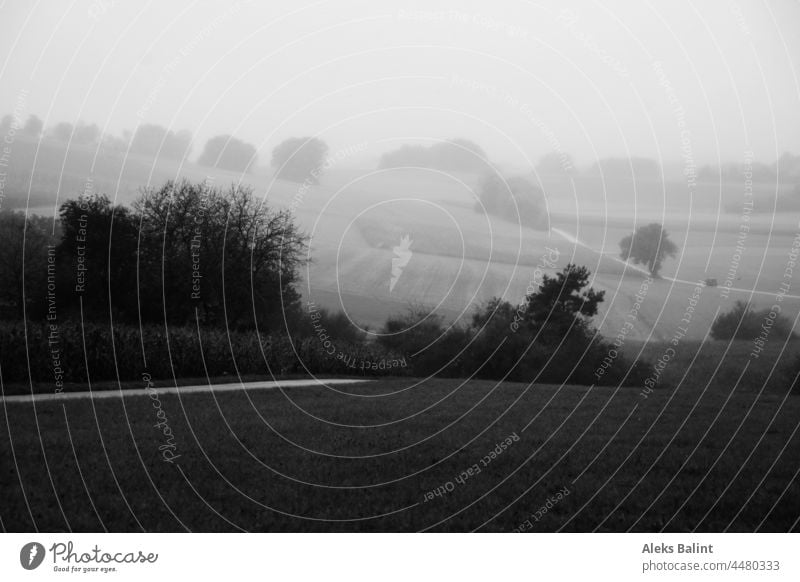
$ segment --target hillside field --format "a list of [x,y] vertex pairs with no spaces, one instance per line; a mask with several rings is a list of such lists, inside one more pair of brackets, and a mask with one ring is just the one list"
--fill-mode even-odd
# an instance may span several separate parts
[[[241,531],[740,531],[798,531],[800,444],[796,429],[800,406],[797,397],[774,392],[704,390],[693,384],[641,397],[638,390],[407,378],[383,380],[334,389],[323,387],[161,397],[160,403],[175,439],[177,458],[165,463],[159,449],[164,439],[148,397],[6,405],[0,424],[0,455],[4,460],[0,481],[5,499],[2,523],[7,531]],[[542,514],[541,508],[561,491],[563,496]]]
[[[705,288],[688,330],[689,338],[703,340],[717,311],[727,311],[736,300],[750,301],[758,308],[771,306],[786,268],[793,239],[800,233],[800,214],[755,214],[747,223],[750,231],[741,239],[742,214],[724,213],[724,208],[743,204],[740,184],[699,184],[693,197],[681,182],[579,177],[575,181],[539,176],[547,201],[551,230],[534,230],[475,211],[481,176],[422,169],[372,170],[333,166],[324,175],[321,185],[309,187],[273,178],[271,171],[260,167],[245,175],[182,163],[131,157],[123,163],[80,148],[67,151],[45,142],[38,149],[32,181],[25,177],[30,168],[12,168],[4,207],[23,206],[31,187],[30,210],[52,215],[56,204],[85,190],[92,175],[91,187],[121,203],[130,204],[142,187],[177,178],[211,182],[223,187],[240,181],[250,185],[273,206],[293,209],[302,228],[310,235],[309,265],[303,274],[304,299],[335,310],[343,309],[355,323],[373,330],[380,329],[387,317],[419,304],[433,308],[451,322],[470,315],[476,307],[496,295],[518,304],[543,273],[553,274],[569,262],[587,266],[594,275],[593,286],[607,293],[595,323],[605,336],[617,335],[645,278],[640,269],[618,262],[618,241],[638,226],[652,221],[663,222],[679,249],[678,257],[665,261],[662,279],[649,286],[630,338],[665,340],[675,334],[675,322],[683,318],[696,281],[712,278],[735,289],[725,296],[719,288]],[[406,235],[410,240],[411,257],[391,290],[393,250]],[[800,299],[789,297],[782,304],[782,313],[794,321],[800,311]],[[783,190],[757,184],[758,199],[781,194]],[[790,295],[800,297],[800,283],[792,280]],[[558,252],[555,268],[542,260]],[[34,148],[20,141],[19,148]]]

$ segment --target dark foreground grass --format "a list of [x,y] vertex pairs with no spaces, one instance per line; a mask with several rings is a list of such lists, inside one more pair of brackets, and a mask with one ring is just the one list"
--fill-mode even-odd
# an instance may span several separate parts
[[[778,531],[797,530],[800,513],[800,434],[800,402],[796,396],[720,390],[703,393],[701,387],[655,392],[645,399],[634,389],[559,387],[477,381],[433,380],[416,385],[410,378],[384,380],[333,390],[322,387],[162,397],[159,403],[175,439],[177,459],[165,463],[159,448],[166,445],[153,402],[149,397],[6,406],[0,425],[1,526],[8,531],[186,531],[410,531],[510,531],[521,527],[530,531]],[[492,458],[492,451],[511,434],[510,444]],[[570,493],[553,504],[559,490]]]
[[[659,386],[669,388],[684,385],[727,391],[735,386],[737,391],[751,391],[769,393],[783,393],[786,387],[792,384],[798,371],[795,363],[800,354],[800,339],[792,339],[784,343],[779,341],[767,342],[757,357],[753,357],[754,342],[746,340],[720,340],[698,341],[684,340],[674,349],[659,378]],[[647,343],[631,341],[626,343],[626,354],[639,357],[653,365],[663,358],[672,345],[668,342],[653,342]]]

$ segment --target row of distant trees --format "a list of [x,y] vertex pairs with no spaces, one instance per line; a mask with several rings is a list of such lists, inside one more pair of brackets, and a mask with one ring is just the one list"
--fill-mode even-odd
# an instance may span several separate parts
[[489,160],[483,149],[474,142],[461,138],[455,138],[432,144],[428,146],[406,144],[395,150],[390,151],[382,155],[378,165],[379,169],[401,168],[405,167],[420,168],[429,168],[444,171],[451,171],[481,173],[485,172],[489,166]]
[[[78,146],[97,147],[103,155],[121,155],[129,153],[178,161],[186,159],[192,152],[192,134],[188,130],[174,131],[156,124],[142,124],[133,131],[124,131],[121,137],[103,133],[97,124],[61,122],[45,129],[42,120],[33,114],[23,123],[6,114],[0,121],[0,134],[6,135],[13,129],[17,137],[32,139],[43,139]],[[299,182],[307,180],[317,182],[329,148],[322,140],[312,137],[288,138],[273,149],[271,163],[279,177]],[[208,139],[196,162],[203,166],[246,173],[257,163],[257,148],[251,144],[226,133]]]
[[[127,131],[120,137],[104,134],[96,124],[60,122],[46,129],[40,117],[32,115],[18,128],[18,135],[37,139],[41,137],[75,145],[102,146],[103,151],[114,153],[129,152],[175,160],[184,160],[192,153],[192,135],[188,130],[174,131],[156,124],[142,124],[134,132]],[[379,169],[419,167],[441,170],[484,174],[492,170],[487,154],[478,144],[463,138],[453,138],[429,145],[407,144],[381,155]],[[658,180],[662,178],[662,169],[657,160],[635,156],[600,159],[581,172],[570,155],[562,151],[553,151],[541,157],[536,166],[536,173],[545,176],[628,178]],[[697,172],[697,179],[708,181],[741,179],[744,173],[755,182],[774,181],[800,184],[800,156],[786,152],[772,165],[754,161],[702,166]],[[300,182],[318,179],[311,171],[321,166],[328,149],[327,145],[316,137],[288,138],[273,150],[271,163],[278,171],[280,177]],[[246,173],[257,162],[257,147],[226,133],[208,139],[197,161],[201,165]],[[6,133],[15,120],[7,114],[0,122],[0,133]]]

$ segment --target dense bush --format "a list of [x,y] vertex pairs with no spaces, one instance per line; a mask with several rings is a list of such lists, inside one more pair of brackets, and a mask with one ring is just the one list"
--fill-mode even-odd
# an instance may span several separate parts
[[778,373],[778,381],[783,385],[780,386],[794,395],[800,395],[800,355],[797,355],[781,368]]
[[478,309],[468,325],[446,327],[441,318],[420,308],[413,308],[405,316],[389,318],[378,341],[388,349],[406,354],[412,375],[420,376],[467,377],[471,376],[486,379],[548,383],[562,383],[641,386],[650,373],[650,366],[643,362],[629,362],[618,348],[599,337],[590,324],[604,293],[587,288],[590,273],[583,267],[569,265],[554,277],[544,276],[540,288],[528,295],[523,305],[515,306],[496,297]]
[[0,374],[4,385],[33,381],[40,384],[38,391],[53,392],[63,383],[80,383],[110,380],[138,380],[145,371],[156,379],[191,377],[257,374],[266,376],[291,374],[400,375],[404,370],[398,367],[362,366],[361,362],[375,363],[396,360],[400,357],[376,344],[337,342],[336,354],[328,354],[317,337],[260,336],[254,331],[229,332],[221,329],[201,329],[199,335],[196,327],[171,327],[168,332],[163,326],[108,325],[70,320],[58,323],[54,333],[46,323],[0,322]]
[[220,135],[211,138],[207,141],[201,154],[197,159],[197,163],[202,166],[244,173],[249,173],[251,166],[257,162],[257,150],[253,145],[229,135]]
[[300,183],[317,184],[325,166],[325,159],[329,148],[325,142],[315,137],[288,138],[273,149],[271,164],[276,170],[276,177]]
[[547,229],[547,218],[544,194],[542,190],[521,176],[505,178],[496,173],[491,173],[485,177],[480,187],[479,196],[480,200],[475,206],[476,212],[483,212],[523,226],[528,228]]
[[711,336],[715,339],[755,340],[762,335],[773,341],[783,341],[796,335],[793,331],[791,321],[786,317],[774,312],[768,308],[757,311],[748,303],[738,300],[729,312],[718,315],[711,327]]
[[48,274],[55,280],[54,257],[49,246],[56,242],[59,231],[54,225],[52,220],[34,215],[27,215],[21,212],[2,210],[0,214],[0,312],[3,317],[19,318],[30,317],[42,317],[46,314]]
[[469,368],[463,356],[463,351],[468,342],[469,332],[456,326],[446,327],[442,317],[416,305],[405,314],[388,318],[378,341],[386,350],[404,354],[412,374],[420,376],[438,375],[444,377],[459,377],[464,375]]

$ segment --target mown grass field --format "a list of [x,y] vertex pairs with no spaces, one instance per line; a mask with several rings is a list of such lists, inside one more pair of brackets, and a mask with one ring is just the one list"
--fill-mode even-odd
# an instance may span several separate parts
[[[4,530],[110,531],[237,531],[513,531],[529,520],[531,531],[797,531],[800,514],[800,434],[800,400],[777,389],[758,395],[757,390],[706,389],[694,384],[655,391],[645,399],[637,389],[544,386],[481,381],[389,379],[332,390],[325,387],[161,397],[160,402],[180,457],[165,463],[158,448],[166,442],[150,397],[6,406],[0,422],[0,485],[4,493],[0,516]],[[569,494],[535,519],[536,512],[566,486]],[[493,458],[490,453],[511,434],[519,437]],[[455,480],[477,464],[481,472]]]

